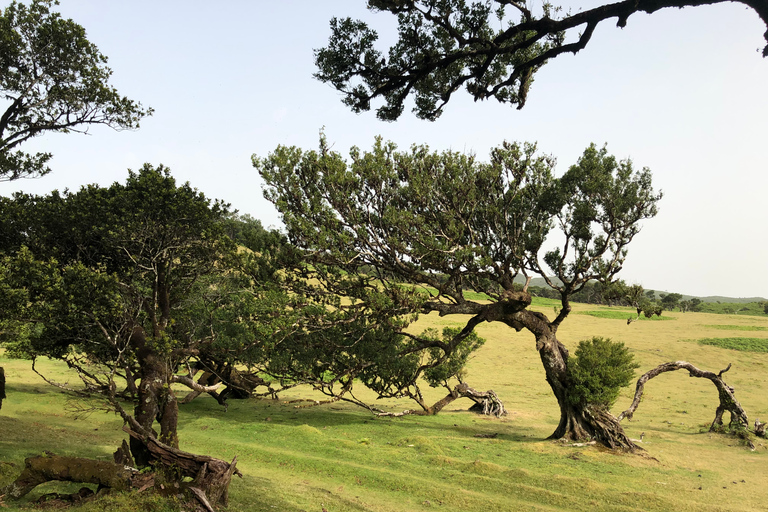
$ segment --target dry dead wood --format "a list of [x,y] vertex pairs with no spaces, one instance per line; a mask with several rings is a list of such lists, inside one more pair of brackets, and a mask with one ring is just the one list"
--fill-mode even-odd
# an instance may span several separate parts
[[731,368],[731,364],[717,374],[699,369],[691,363],[684,361],[677,361],[662,364],[647,372],[638,379],[634,398],[630,407],[619,415],[618,420],[626,418],[631,420],[633,415],[640,403],[644,391],[644,387],[647,381],[663,373],[683,369],[687,370],[691,377],[705,378],[711,381],[718,390],[719,402],[710,431],[718,430],[723,424],[722,416],[727,410],[730,414],[730,427],[735,423],[742,427],[747,427],[748,421],[747,415],[735,396],[735,390],[724,382],[721,376]]

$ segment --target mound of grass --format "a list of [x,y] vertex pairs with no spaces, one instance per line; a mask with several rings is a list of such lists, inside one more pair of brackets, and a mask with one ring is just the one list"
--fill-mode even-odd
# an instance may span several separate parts
[[768,331],[768,327],[760,326],[733,325],[703,325],[703,327],[724,330],[752,331]]
[[[628,310],[591,310],[587,311],[579,311],[575,314],[594,316],[593,317],[608,319],[626,320],[629,318],[635,319],[637,316],[634,311]],[[648,318],[643,315],[640,315],[639,320],[650,320],[655,321],[670,320],[674,320],[677,318],[661,316],[655,316]]]
[[756,352],[768,352],[768,338],[748,338],[732,337],[730,338],[706,338],[697,340],[699,344],[717,346],[717,347],[741,351]]

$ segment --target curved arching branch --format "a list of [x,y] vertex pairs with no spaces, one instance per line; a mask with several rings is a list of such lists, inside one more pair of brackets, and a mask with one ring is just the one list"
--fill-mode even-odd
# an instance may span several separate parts
[[711,381],[718,390],[719,400],[719,405],[716,410],[716,415],[709,431],[714,431],[723,424],[722,420],[723,412],[728,411],[731,415],[731,424],[736,423],[746,428],[748,421],[747,414],[734,396],[735,390],[723,381],[722,375],[731,368],[731,364],[717,374],[709,371],[702,370],[687,361],[677,361],[662,364],[647,372],[638,379],[634,398],[630,407],[618,416],[619,422],[625,418],[632,420],[633,415],[640,403],[644,390],[645,384],[651,379],[663,373],[683,369],[688,371],[691,377],[705,378]]

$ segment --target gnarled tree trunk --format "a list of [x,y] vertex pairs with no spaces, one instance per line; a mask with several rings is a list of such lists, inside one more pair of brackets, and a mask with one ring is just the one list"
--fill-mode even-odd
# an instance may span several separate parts
[[[137,349],[140,371],[139,375],[138,398],[134,411],[134,416],[139,425],[146,431],[154,432],[153,425],[156,420],[160,423],[161,430],[159,440],[173,447],[178,448],[177,424],[178,420],[178,403],[171,386],[173,375],[161,356],[155,352],[147,341],[144,330],[137,326],[132,333],[131,341]],[[142,468],[149,464],[151,456],[147,450],[146,444],[137,442],[132,436],[130,444],[132,453],[137,465]]]
[[613,450],[634,451],[638,448],[626,435],[617,418],[605,409],[588,404],[574,405],[568,401],[568,390],[569,382],[567,373],[568,351],[557,339],[554,333],[550,332],[546,335],[537,337],[537,346],[545,371],[546,379],[558,401],[560,409],[560,420],[557,428],[549,439],[562,439],[575,441],[594,440]]

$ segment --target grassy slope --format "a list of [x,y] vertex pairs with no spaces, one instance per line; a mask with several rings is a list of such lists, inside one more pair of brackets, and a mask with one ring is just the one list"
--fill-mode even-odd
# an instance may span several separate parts
[[[227,414],[208,397],[182,407],[180,436],[183,449],[230,459],[237,455],[245,479],[233,481],[230,510],[338,511],[481,510],[679,510],[683,511],[764,510],[768,497],[768,477],[764,473],[768,450],[761,439],[756,452],[749,452],[732,439],[700,432],[711,422],[717,402],[716,391],[709,382],[679,372],[663,375],[650,382],[634,421],[624,425],[632,438],[644,431],[648,457],[617,455],[592,447],[568,447],[545,440],[557,424],[557,405],[546,383],[531,335],[490,323],[478,328],[488,341],[469,365],[467,381],[479,390],[495,389],[512,413],[502,420],[485,418],[462,411],[467,401],[454,402],[452,409],[436,417],[377,418],[343,403],[300,409],[279,401],[232,401]],[[663,362],[683,359],[709,370],[719,371],[730,363],[734,365],[727,377],[751,418],[768,416],[766,369],[768,354],[734,351],[695,343],[700,338],[731,337],[768,337],[766,330],[743,331],[744,327],[768,327],[768,318],[690,313],[664,313],[676,321],[635,323],[575,314],[562,325],[558,336],[571,348],[580,340],[596,334],[622,340],[634,351],[643,371]],[[120,422],[111,414],[96,413],[81,421],[64,411],[67,398],[29,372],[28,363],[0,358],[8,379],[8,395],[0,414],[0,484],[9,479],[26,457],[49,449],[55,453],[108,458],[121,439]],[[431,316],[420,321],[422,327],[457,324],[461,319]],[[630,404],[629,389],[618,402],[615,413]],[[388,403],[394,411],[412,406],[407,401]],[[541,304],[533,308],[552,316],[552,304]],[[478,433],[499,433],[496,439],[476,438]],[[576,312],[603,308],[576,304]],[[130,510],[124,501],[112,506],[114,510]],[[76,378],[60,372],[56,378],[76,382]],[[443,391],[429,390],[430,399],[441,397]],[[108,510],[91,504],[86,510]]]

